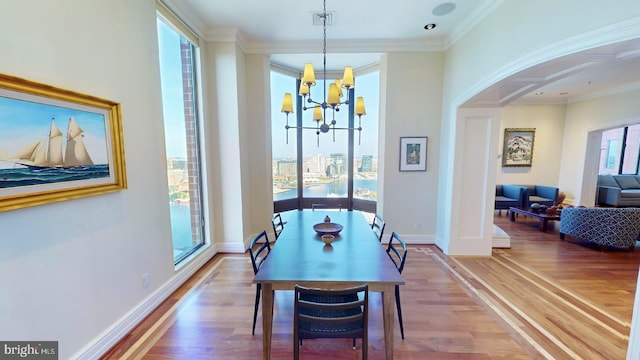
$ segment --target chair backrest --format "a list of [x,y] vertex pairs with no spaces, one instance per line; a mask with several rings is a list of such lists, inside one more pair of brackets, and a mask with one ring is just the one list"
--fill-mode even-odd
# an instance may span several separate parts
[[381,242],[383,237],[386,224],[383,219],[380,215],[376,213],[372,221],[371,226],[373,231],[376,235],[379,241]]
[[312,203],[312,211],[314,211],[317,209],[338,209],[338,211],[341,211],[342,210],[342,206],[341,204],[335,205],[331,205],[320,203]]
[[394,232],[392,232],[386,252],[394,263],[399,272],[402,273],[404,266],[407,254],[407,247],[405,242],[399,235]]
[[[261,233],[254,238],[251,242],[249,247],[249,251],[255,275],[258,271],[267,257],[271,250],[268,237],[266,231],[262,231]],[[263,240],[263,242],[259,241]]]
[[272,219],[272,223],[275,236],[276,240],[277,240],[284,227],[285,222],[283,222],[282,218],[280,213],[277,213]]
[[364,285],[345,289],[323,289],[311,288],[295,285],[294,315],[294,339],[335,338],[362,338],[366,343],[368,323],[368,285]]

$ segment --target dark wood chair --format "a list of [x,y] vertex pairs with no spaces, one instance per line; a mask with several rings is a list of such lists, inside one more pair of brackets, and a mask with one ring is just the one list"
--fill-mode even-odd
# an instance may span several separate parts
[[373,231],[376,235],[379,241],[382,242],[384,232],[386,225],[383,219],[379,214],[375,214],[375,215],[372,221],[371,226]]
[[[407,247],[405,242],[399,235],[392,231],[387,249],[387,253],[390,257],[399,272],[402,273],[405,264],[407,253]],[[395,285],[395,297],[402,339],[404,340],[404,335],[402,314],[400,298],[399,285]]]
[[286,223],[286,222],[283,221],[280,213],[277,213],[272,219],[272,223],[275,236],[275,240],[277,240],[283,230]]
[[[258,273],[258,272],[271,250],[268,237],[266,231],[263,231],[253,239],[250,244],[249,249],[254,275]],[[255,335],[255,329],[261,293],[261,285],[259,282],[256,287],[256,294],[253,318],[252,335]]]
[[318,203],[313,203],[312,206],[312,211],[314,211],[317,209],[338,209],[338,211],[341,211],[342,210],[342,206],[343,205],[339,204],[336,206],[326,204]]
[[352,338],[354,347],[356,338],[362,338],[362,359],[367,359],[368,341],[368,286],[364,285],[345,289],[324,289],[310,288],[296,285],[294,303],[294,359],[299,359],[299,349],[302,344],[302,339],[335,338]]

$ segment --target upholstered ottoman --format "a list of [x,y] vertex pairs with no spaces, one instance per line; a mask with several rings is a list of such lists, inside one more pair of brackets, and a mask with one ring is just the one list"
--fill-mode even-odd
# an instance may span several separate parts
[[592,208],[579,207],[575,208],[565,208],[562,210],[560,223],[560,238],[564,240],[566,234],[579,239],[595,243],[601,246],[602,250],[605,250],[607,246],[626,248],[630,250],[635,249],[636,241],[640,240],[640,208]]

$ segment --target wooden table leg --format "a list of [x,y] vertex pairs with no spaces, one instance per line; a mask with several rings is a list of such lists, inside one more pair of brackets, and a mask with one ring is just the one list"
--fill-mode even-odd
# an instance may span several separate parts
[[270,355],[272,335],[273,313],[273,305],[274,301],[272,284],[268,283],[262,283],[262,312],[263,334],[263,360],[270,360]]
[[392,360],[394,355],[394,349],[393,345],[394,339],[394,320],[395,298],[395,285],[389,285],[384,287],[383,298],[383,316],[384,330],[385,346],[386,360]]
[[547,219],[542,219],[541,222],[540,228],[542,232],[546,232],[547,228],[547,223],[548,223]]
[[507,212],[509,213],[509,217],[510,221],[514,222],[515,220],[515,212],[510,210]]

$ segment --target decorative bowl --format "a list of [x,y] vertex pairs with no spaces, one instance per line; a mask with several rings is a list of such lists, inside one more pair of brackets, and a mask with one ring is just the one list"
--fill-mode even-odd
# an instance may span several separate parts
[[326,234],[325,234],[321,236],[321,237],[323,241],[326,245],[332,245],[330,244],[334,241],[335,237],[334,235]]
[[534,210],[539,210],[541,206],[539,203],[532,203],[531,205],[530,203],[530,208]]
[[314,230],[320,235],[326,235],[324,234],[334,235],[334,236],[338,234],[343,228],[343,226],[339,224],[335,223],[327,222],[322,222],[324,223],[319,223],[313,226]]

